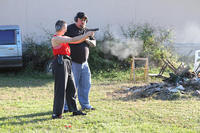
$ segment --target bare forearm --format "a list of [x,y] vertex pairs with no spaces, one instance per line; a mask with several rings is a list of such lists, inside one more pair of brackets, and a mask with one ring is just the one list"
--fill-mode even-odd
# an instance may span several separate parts
[[71,44],[75,44],[80,43],[84,41],[88,38],[88,35],[86,34],[78,36],[71,38],[71,39],[69,43]]
[[55,37],[52,39],[52,43],[54,46],[58,45],[62,43],[68,43],[73,44],[80,43],[84,41],[88,38],[89,35],[88,34],[84,34],[84,35],[77,36],[72,38],[67,36],[59,36]]
[[90,36],[94,36],[94,32],[90,32],[92,31],[88,32],[82,35],[78,36],[72,38],[67,36],[56,36],[52,38],[51,43],[52,41],[52,46],[55,47],[61,44],[61,43],[65,43],[76,44],[80,43],[84,41]]
[[96,40],[92,40],[86,39],[86,43],[91,47],[96,47]]

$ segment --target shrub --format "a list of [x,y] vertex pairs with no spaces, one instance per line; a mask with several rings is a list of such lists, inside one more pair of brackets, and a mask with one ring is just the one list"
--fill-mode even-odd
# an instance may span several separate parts
[[156,27],[147,23],[143,24],[129,24],[128,27],[125,27],[121,26],[121,30],[124,37],[129,38],[133,38],[133,39],[137,38],[143,41],[143,51],[138,55],[141,57],[148,57],[151,63],[149,64],[158,66],[162,65],[162,58],[167,58],[170,60],[177,60],[175,55],[173,53],[173,48],[171,44],[173,43],[173,31],[174,30],[163,27]]
[[103,45],[105,41],[115,41],[116,39],[110,29],[109,24],[106,29],[103,33],[103,35],[102,39],[97,41],[97,46],[92,48],[90,48],[90,54],[89,61],[88,61],[92,70],[92,71],[96,71],[103,70],[109,72],[113,69],[126,69],[128,64],[129,67],[129,63],[128,63],[124,60],[119,60],[118,57],[114,56],[109,52],[105,52],[105,50],[104,45]]
[[37,70],[38,71],[44,71],[45,69],[45,67],[48,61],[52,59],[53,57],[50,41],[45,41],[40,43],[36,43],[31,37],[26,37],[23,43],[23,59],[24,65],[27,71]]
[[117,57],[111,56],[113,55],[103,53],[99,45],[101,45],[102,41],[97,41],[97,45],[98,44],[96,47],[90,48],[90,56],[88,61],[90,65],[91,70],[94,71],[104,70],[109,71],[111,69],[118,68],[119,66],[119,62],[121,61],[118,61]]
[[[151,66],[161,66],[163,62],[162,63],[162,58],[166,58],[173,62],[177,62],[177,58],[173,53],[173,48],[171,44],[173,43],[173,31],[174,30],[163,27],[156,27],[146,23],[144,24],[130,24],[126,27],[121,26],[121,32],[123,36],[127,39],[138,39],[143,41],[143,49],[138,56],[141,57],[148,57]],[[90,55],[89,62],[92,70],[98,70],[103,69],[107,70],[112,69],[118,69],[122,70],[125,69],[130,68],[131,57],[126,58],[128,59],[121,60],[119,59],[110,52],[105,52],[105,48],[103,44],[107,41],[118,42],[120,38],[116,38],[113,33],[110,29],[110,26],[107,26],[106,30],[104,31],[103,36],[101,40],[97,42],[97,47],[93,48],[90,49]]]

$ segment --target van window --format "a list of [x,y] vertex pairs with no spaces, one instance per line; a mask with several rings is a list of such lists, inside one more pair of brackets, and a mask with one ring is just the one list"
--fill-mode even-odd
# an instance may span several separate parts
[[15,30],[0,30],[0,45],[17,44],[16,43],[15,34]]

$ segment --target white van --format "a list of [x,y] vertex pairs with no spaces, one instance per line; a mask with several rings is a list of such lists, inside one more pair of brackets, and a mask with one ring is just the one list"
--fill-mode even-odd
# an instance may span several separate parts
[[22,67],[23,63],[22,62],[22,48],[21,35],[19,26],[15,25],[0,25],[0,68],[5,67],[3,68],[10,67]]

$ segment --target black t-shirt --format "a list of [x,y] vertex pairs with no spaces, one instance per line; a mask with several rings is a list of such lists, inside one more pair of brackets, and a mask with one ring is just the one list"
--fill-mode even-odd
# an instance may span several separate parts
[[[71,54],[72,61],[73,61],[80,64],[85,63],[83,62],[87,61],[89,54],[89,46],[84,40],[84,42],[77,44],[70,44]],[[86,29],[82,29],[78,28],[75,24],[72,24],[67,27],[67,32],[63,35],[67,36],[72,37],[78,36],[83,34],[88,30]]]

